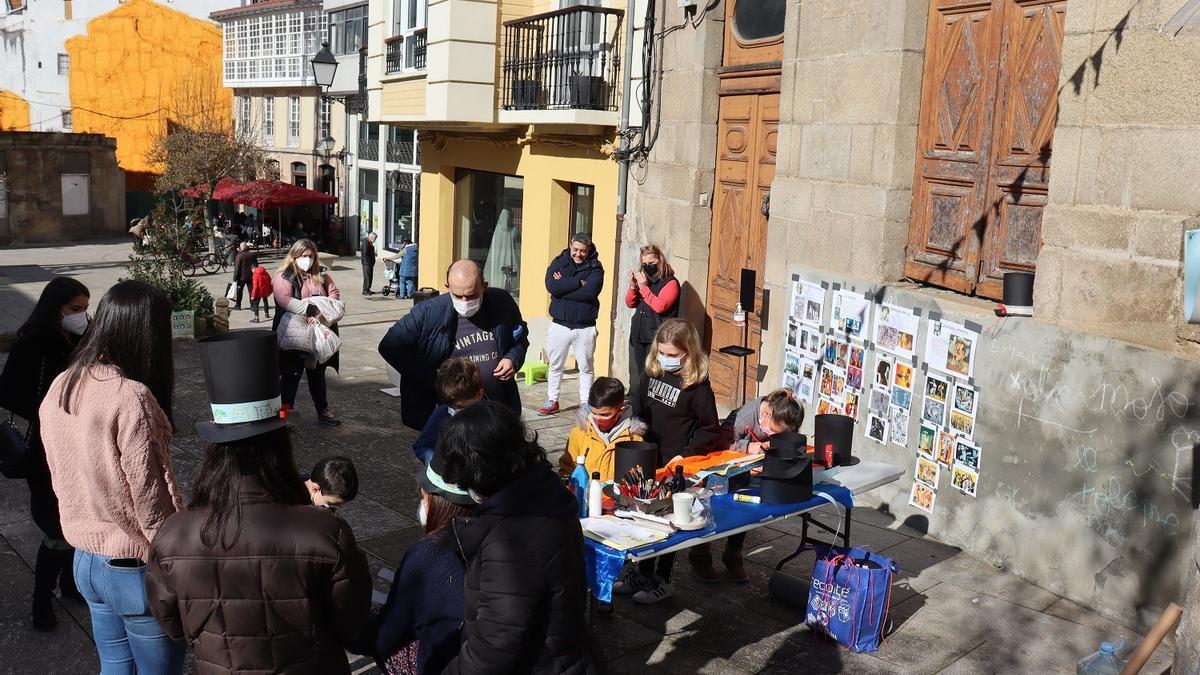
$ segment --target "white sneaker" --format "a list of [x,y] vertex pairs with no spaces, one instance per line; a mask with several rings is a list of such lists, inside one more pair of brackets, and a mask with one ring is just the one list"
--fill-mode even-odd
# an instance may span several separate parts
[[650,587],[652,581],[641,574],[636,564],[631,564],[626,566],[613,585],[612,592],[617,595],[631,595]]
[[650,582],[650,586],[635,593],[633,597],[634,601],[640,604],[654,604],[671,597],[676,593],[672,585],[656,576]]

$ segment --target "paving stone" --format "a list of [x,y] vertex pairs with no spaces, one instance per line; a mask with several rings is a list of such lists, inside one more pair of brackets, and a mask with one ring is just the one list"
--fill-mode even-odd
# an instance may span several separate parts
[[920,592],[938,582],[953,584],[977,593],[983,593],[1040,611],[1047,608],[1059,598],[1054,594],[999,569],[966,553],[958,552],[952,555],[947,555],[956,549],[924,540],[911,540],[885,550],[883,554],[893,558],[901,568],[901,577],[909,580],[913,589]]

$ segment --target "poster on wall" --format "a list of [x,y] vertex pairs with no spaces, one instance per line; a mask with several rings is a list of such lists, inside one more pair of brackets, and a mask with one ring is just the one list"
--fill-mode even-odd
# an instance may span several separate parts
[[898,357],[912,361],[915,354],[915,342],[918,331],[920,319],[912,310],[887,303],[882,303],[877,312],[875,325],[874,340],[877,347]]
[[810,406],[813,400],[813,396],[815,391],[818,367],[816,363],[808,359],[803,359],[800,366],[800,374],[796,381],[792,390],[794,396],[806,406]]
[[919,509],[928,513],[932,513],[934,509],[936,498],[936,491],[927,485],[920,482],[914,481],[911,491],[910,496],[909,504]]
[[818,329],[807,325],[802,325],[798,327],[798,351],[806,357],[818,361],[821,357],[823,339]]
[[947,398],[948,398],[949,384],[948,380],[932,375],[927,375],[925,382],[925,395],[923,400],[921,420],[937,428],[943,428],[946,424]]
[[831,327],[836,331],[852,337],[862,338],[869,334],[871,308],[872,304],[864,295],[844,290],[834,291]]
[[791,319],[812,326],[820,327],[823,323],[823,313],[825,294],[825,289],[818,284],[798,279],[793,280]]
[[980,334],[960,324],[939,320],[930,322],[925,349],[925,359],[930,367],[947,373],[957,378],[972,379],[975,356]]

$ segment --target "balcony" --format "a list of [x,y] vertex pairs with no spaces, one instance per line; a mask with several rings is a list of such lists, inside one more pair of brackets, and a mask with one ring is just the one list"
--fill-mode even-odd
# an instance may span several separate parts
[[598,7],[573,7],[505,22],[504,27],[504,57],[502,72],[500,122],[529,124],[548,123],[616,125],[620,90],[620,44],[623,10]]
[[378,147],[379,143],[377,138],[373,139],[368,137],[360,137],[358,141],[358,159],[366,161],[377,161],[379,157]]
[[407,36],[394,36],[385,40],[386,51],[385,56],[385,75],[393,75],[408,72],[425,70],[426,65],[427,29],[420,29]]

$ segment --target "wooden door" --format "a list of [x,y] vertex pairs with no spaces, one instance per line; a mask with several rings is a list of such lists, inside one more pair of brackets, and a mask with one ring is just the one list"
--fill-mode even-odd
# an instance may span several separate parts
[[733,323],[733,313],[739,301],[741,269],[756,269],[756,298],[761,299],[765,258],[768,195],[774,175],[779,109],[779,94],[762,95],[747,94],[721,97],[718,130],[718,149],[706,311],[711,329],[710,378],[719,403],[730,407],[740,404],[743,387],[740,381],[743,373],[742,359],[731,357],[716,351],[726,345],[746,345],[757,352],[749,358],[744,392],[754,397],[762,328],[759,313],[761,300],[756,301],[756,311],[747,314],[749,337],[748,342],[743,328]]
[[999,298],[1003,270],[1033,270],[1040,245],[1040,224],[1049,172],[1050,147],[1055,118],[1065,0],[932,0],[929,14],[910,232],[905,272],[908,277],[963,292]]

